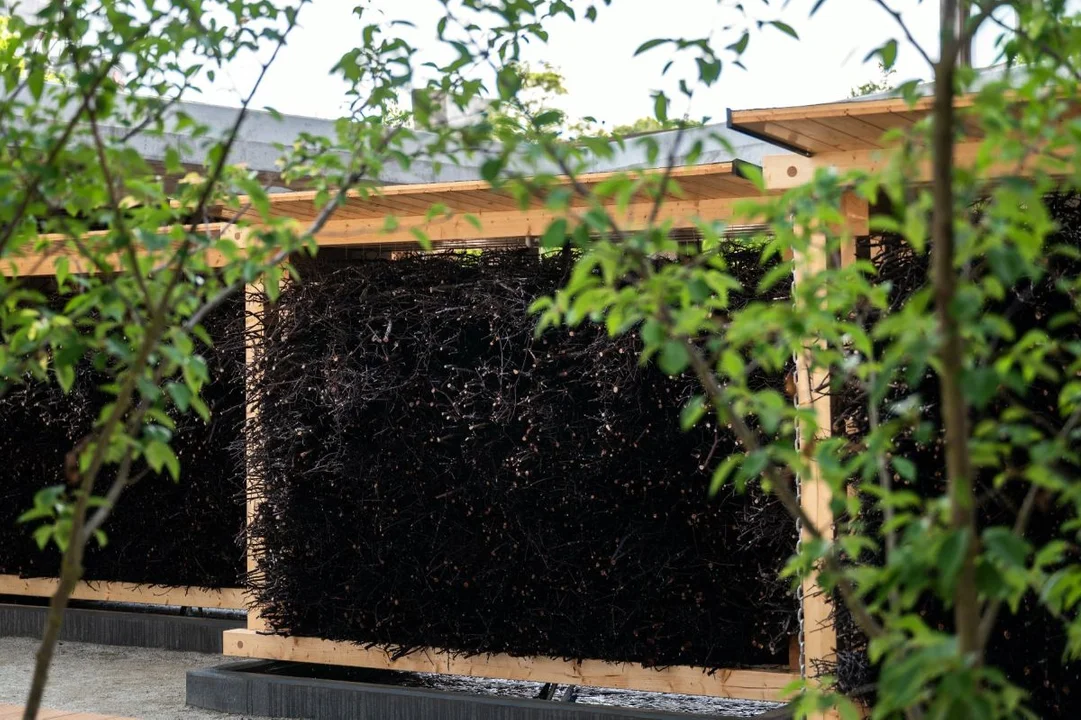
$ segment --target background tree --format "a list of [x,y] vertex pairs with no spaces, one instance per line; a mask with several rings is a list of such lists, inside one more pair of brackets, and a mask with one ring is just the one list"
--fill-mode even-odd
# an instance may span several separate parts
[[[302,137],[283,165],[286,182],[303,181],[320,192],[322,211],[302,229],[271,218],[265,190],[252,172],[231,162],[231,153],[252,98],[295,27],[306,0],[290,4],[266,1],[171,0],[134,3],[124,0],[47,0],[32,12],[5,1],[0,12],[8,18],[0,54],[3,87],[0,96],[0,187],[6,200],[0,208],[0,263],[32,256],[54,268],[62,307],[18,278],[0,277],[0,395],[17,383],[58,383],[66,392],[75,380],[75,365],[87,361],[108,378],[102,389],[111,396],[92,432],[77,443],[67,457],[67,484],[42,490],[21,519],[41,544],[53,542],[64,552],[59,585],[51,603],[25,711],[27,719],[37,715],[67,601],[81,576],[86,543],[104,540],[102,526],[128,486],[151,472],[163,472],[182,482],[180,463],[170,445],[175,425],[169,413],[209,413],[199,394],[209,378],[201,348],[211,342],[201,323],[230,295],[261,281],[273,297],[293,253],[308,247],[349,189],[375,181],[388,165],[406,166],[420,156],[437,162],[475,142],[476,136],[436,127],[423,137],[396,116],[392,103],[413,81],[410,45],[378,23],[363,26],[363,44],[344,53],[335,70],[348,82],[351,110],[331,138]],[[182,102],[230,61],[255,55],[262,67],[229,128],[219,133],[185,113]],[[468,105],[480,88],[458,69],[450,69],[420,91]],[[161,167],[150,163],[131,148],[133,137],[189,137],[167,151]],[[223,210],[228,220],[226,234],[205,224]]]
[[891,67],[887,69],[884,63],[880,61],[878,65],[879,71],[879,78],[868,81],[851,89],[850,94],[851,99],[885,92],[895,89],[896,68]]
[[[1079,366],[1076,342],[1013,322],[1009,299],[1048,277],[1075,300],[1053,323],[1076,323],[1077,268],[1062,272],[1059,258],[1076,256],[1077,248],[1050,243],[1049,193],[1076,190],[1076,139],[1062,119],[1076,106],[1081,46],[1077,19],[1063,2],[962,3],[944,0],[941,10],[941,49],[920,47],[899,13],[877,1],[897,24],[899,36],[875,51],[889,72],[901,47],[921,54],[934,74],[932,118],[892,137],[901,149],[881,172],[818,173],[812,182],[775,200],[746,205],[744,219],[769,218],[769,232],[759,240],[763,259],[835,253],[847,239],[838,229],[841,194],[854,193],[872,203],[874,231],[894,233],[929,265],[925,286],[897,307],[891,306],[891,288],[866,261],[843,267],[802,265],[794,303],[757,303],[741,309],[727,307],[725,289],[735,283],[715,251],[722,223],[702,221],[700,245],[671,241],[663,224],[632,231],[595,206],[581,224],[561,226],[546,239],[582,248],[577,272],[559,294],[536,304],[542,325],[604,321],[612,333],[639,332],[648,358],[673,375],[690,371],[699,378],[704,394],[686,407],[685,422],[693,425],[708,413],[739,435],[746,454],[727,458],[716,471],[715,483],[760,481],[786,505],[809,538],[787,572],[800,579],[817,570],[826,589],[837,593],[870,643],[871,658],[880,663],[873,717],[1029,717],[1023,690],[987,662],[987,647],[1000,613],[1030,598],[1058,618],[1069,640],[1065,660],[1081,654],[1081,569],[1078,560],[1077,408],[1072,378]],[[870,426],[857,438],[812,441],[793,451],[796,428],[805,439],[820,436],[814,415],[775,392],[748,386],[749,366],[783,373],[791,356],[804,357],[813,372],[827,372],[833,391],[856,388],[866,397]],[[810,476],[812,460],[832,493],[838,537],[813,522],[798,504],[795,478]],[[979,27],[996,27],[1005,75],[982,81],[962,62]],[[847,717],[857,712],[849,700],[829,693],[829,678],[804,688],[796,703],[800,715],[836,707]],[[911,436],[944,447],[940,486],[914,476]],[[1051,526],[1052,539],[1035,543],[1027,532],[1038,500],[1066,517]],[[1058,414],[1043,417],[1030,409],[1037,378],[1061,392]],[[706,60],[715,57],[710,43],[668,39],[644,44]],[[958,167],[954,159],[962,121],[981,145],[976,159]],[[985,517],[986,496],[1018,498],[1009,519]],[[928,404],[912,386],[925,371],[931,373],[942,406]],[[931,626],[920,613],[931,606],[953,615],[944,629]],[[664,177],[647,185],[658,203],[674,182]],[[711,84],[719,73],[707,63],[697,82]],[[906,82],[898,92],[915,103],[919,87]],[[1011,166],[1007,182],[990,182],[1005,162]],[[930,168],[929,185],[912,185],[921,168]],[[605,188],[616,196],[641,179]],[[959,110],[954,100],[965,93],[972,107]],[[668,103],[658,102],[657,120],[664,122]],[[789,260],[765,284],[792,270]],[[866,515],[885,518],[885,523],[858,523]],[[662,255],[677,256],[680,262],[656,263]],[[1017,22],[1007,26],[1000,18],[1011,11]]]

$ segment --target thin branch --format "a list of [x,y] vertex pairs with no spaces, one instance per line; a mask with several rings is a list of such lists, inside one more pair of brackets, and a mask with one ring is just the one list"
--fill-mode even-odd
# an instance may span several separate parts
[[[41,166],[47,169],[53,165],[70,138],[80,118],[86,111],[90,98],[96,93],[119,59],[121,48],[114,55],[110,62],[103,65],[99,72],[85,90],[81,103],[66,124]],[[22,222],[31,203],[40,197],[43,172],[39,171],[27,184],[27,188],[13,214],[0,233],[0,256],[2,256],[16,229]],[[149,25],[130,39],[132,43],[143,38],[150,30]]]
[[885,0],[872,0],[893,18],[904,34],[911,45],[918,51],[921,56],[930,67],[934,67],[935,63],[929,54],[915,38],[900,12],[896,11],[886,4]]

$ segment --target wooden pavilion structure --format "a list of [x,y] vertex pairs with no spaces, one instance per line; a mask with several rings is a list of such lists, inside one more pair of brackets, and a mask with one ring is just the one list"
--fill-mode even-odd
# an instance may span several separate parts
[[[465,658],[435,647],[396,658],[384,650],[317,638],[287,637],[270,633],[257,607],[249,607],[247,628],[224,633],[225,654],[241,657],[537,681],[780,701],[783,689],[799,676],[799,668],[731,669],[711,673],[692,667],[650,668],[585,659],[521,658],[501,655]],[[544,197],[533,197],[526,203],[484,182],[471,181],[382,187],[351,193],[315,237],[321,248],[415,247],[419,231],[437,247],[456,243],[537,237],[562,212],[547,207]],[[766,156],[761,164],[766,193],[777,193],[807,183],[820,168],[874,170],[889,161],[897,146],[889,140],[889,130],[909,128],[930,114],[930,98],[911,105],[901,99],[874,99],[798,107],[733,111],[729,113],[728,126],[793,152]],[[653,221],[668,221],[674,229],[694,227],[697,220],[729,220],[741,199],[761,197],[762,191],[748,179],[747,164],[738,161],[673,168],[669,175],[677,183],[656,215],[650,198],[638,195],[621,207],[613,200],[607,208],[620,227],[638,229]],[[812,577],[805,583],[803,597],[805,667],[835,659],[836,639],[829,602]],[[814,409],[820,434],[828,434],[831,423],[828,378],[823,371],[811,371],[806,357],[797,358],[797,393],[800,404]],[[315,192],[289,192],[270,196],[271,215],[306,225],[318,217]],[[832,532],[829,491],[813,473],[802,481],[802,504],[820,528]],[[215,596],[190,596],[191,588],[165,588],[156,596],[170,603],[236,608],[242,601],[240,589],[225,589]],[[80,586],[78,598],[155,602],[153,588],[140,590],[113,583]],[[2,271],[22,275],[52,274],[64,238],[54,238],[56,252],[10,260]],[[853,238],[868,234],[868,203],[850,195],[843,199],[844,237]],[[825,253],[826,236],[817,234],[807,257],[796,258],[796,280],[833,262]],[[55,583],[0,576],[0,594],[45,595]],[[974,160],[980,133],[967,126],[968,140],[957,146],[958,163]],[[242,242],[245,233],[230,221],[206,226],[206,233],[231,233]],[[590,188],[613,176],[613,172],[581,176],[577,182]],[[992,174],[1016,174],[1017,165],[997,164]],[[855,258],[855,242],[842,249],[840,263]],[[257,498],[256,479],[249,475],[249,498]],[[430,211],[434,204],[447,209],[433,217]],[[249,499],[248,517],[253,517],[256,499]],[[249,317],[257,316],[262,307],[249,307]],[[258,561],[249,549],[249,569]],[[71,272],[90,272],[92,268],[73,267]],[[248,347],[251,362],[258,347]],[[913,178],[915,184],[927,180],[926,175]]]

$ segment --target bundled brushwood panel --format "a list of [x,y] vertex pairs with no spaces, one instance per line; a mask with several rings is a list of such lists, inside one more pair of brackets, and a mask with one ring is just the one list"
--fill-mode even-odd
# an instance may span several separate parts
[[[715,667],[788,663],[788,637],[797,631],[794,594],[776,575],[795,545],[794,523],[756,488],[743,497],[726,488],[711,500],[707,493],[713,467],[738,447],[729,430],[707,423],[686,434],[679,429],[680,409],[697,389],[692,377],[669,378],[639,359],[640,342],[632,335],[613,339],[594,326],[535,334],[529,304],[560,286],[572,264],[568,256],[541,258],[534,249],[420,256],[342,266],[314,265],[302,268],[303,284],[288,288],[268,316],[257,368],[259,419],[251,437],[261,504],[250,533],[261,559],[250,580],[263,617],[279,633],[386,646],[400,653],[431,646],[469,654],[497,653]],[[733,247],[729,259],[734,273],[753,289],[762,274],[757,251]]]
[[[988,650],[987,663],[1005,671],[1010,680],[1031,693],[1030,706],[1042,717],[1075,717],[1081,709],[1081,663],[1062,662],[1067,640],[1063,626],[1029,593],[1015,614],[1003,607]],[[1002,302],[987,309],[1008,318],[1021,338],[1028,330],[1041,330],[1059,342],[1075,343],[1081,340],[1081,327],[1075,319],[1065,323],[1055,321],[1076,313],[1075,303],[1062,279],[1081,276],[1081,261],[1048,252],[1045,275],[1037,281],[1021,278]],[[881,281],[891,283],[891,309],[897,310],[927,286],[929,256],[915,253],[902,239],[892,236],[873,237],[863,252],[873,261]],[[894,452],[915,464],[914,482],[891,470],[894,487],[913,490],[924,496],[943,494],[946,486],[945,447],[938,430],[923,442],[910,430],[899,436]],[[838,667],[827,669],[836,674],[843,690],[860,695],[872,694],[877,672],[869,661],[867,640],[837,598]],[[995,489],[993,479],[999,469],[985,469],[977,476],[978,515],[980,527],[992,524],[1011,527],[1028,488],[1016,482]],[[939,381],[930,371],[915,370],[915,380],[897,377],[884,404],[887,408],[907,397],[918,396],[921,417],[935,428],[941,428]],[[1047,241],[1048,245],[1081,248],[1081,197],[1063,194],[1044,199],[1059,228]],[[834,394],[834,433],[856,440],[869,428],[865,395],[856,388]],[[1057,406],[1061,388],[1037,378],[1019,404],[1049,427],[1061,427],[1064,421]],[[1041,502],[1026,532],[1026,539],[1039,547],[1060,535],[1062,524],[1073,517],[1072,510]],[[982,420],[997,419],[1002,411],[1019,401],[999,395],[984,408],[971,410],[973,428]],[[952,628],[952,613],[929,601],[920,610],[932,627]],[[872,533],[882,519],[866,508],[858,519]],[[1020,449],[1007,462],[1017,473],[1023,470],[1029,459]]]
[[[168,475],[149,475],[127,489],[104,527],[108,541],[104,548],[91,541],[84,558],[85,580],[116,581],[142,584],[220,588],[240,587],[244,570],[244,553],[240,541],[244,520],[244,465],[232,451],[244,423],[244,298],[237,297],[210,316],[204,324],[215,342],[213,349],[201,348],[212,377],[203,394],[212,414],[208,424],[193,414],[179,417],[172,446],[181,464],[181,479],[177,484]],[[0,569],[0,573],[30,577],[55,577],[60,567],[60,554],[53,545],[42,552],[30,536],[34,525],[17,525],[16,518],[33,504],[34,494],[43,487],[65,483],[65,457],[90,430],[101,409],[112,397],[98,389],[103,380],[89,358],[77,365],[76,381],[70,393],[64,394],[56,384],[31,383],[11,389],[0,401]]]

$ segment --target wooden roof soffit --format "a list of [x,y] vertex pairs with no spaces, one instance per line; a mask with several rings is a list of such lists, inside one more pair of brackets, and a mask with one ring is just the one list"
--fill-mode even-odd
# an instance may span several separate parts
[[[525,208],[506,190],[493,188],[484,180],[416,185],[387,186],[351,192],[316,237],[319,246],[358,247],[368,245],[417,244],[416,231],[423,232],[435,243],[539,237],[552,221],[567,214],[546,207],[544,196],[533,198]],[[651,220],[671,222],[675,228],[693,227],[697,219],[731,219],[738,201],[762,196],[746,172],[747,163],[736,161],[703,165],[676,167],[669,172],[674,185],[654,217],[655,202],[644,192],[632,198],[627,208],[611,212],[620,229],[631,231],[646,227]],[[295,220],[302,228],[316,218],[315,191],[271,194],[271,216]],[[640,170],[578,175],[573,184],[590,190],[604,181],[622,175],[635,176]],[[437,204],[446,208],[448,214],[430,217],[428,211]],[[556,187],[571,188],[571,181],[563,176],[553,179]],[[573,198],[571,209],[587,207],[584,199]],[[230,217],[230,208],[220,209],[221,217]],[[659,169],[648,174],[657,178],[665,172]],[[245,208],[246,198],[239,198],[240,208]]]
[[[546,208],[543,197],[536,197],[523,209],[516,198],[481,181],[390,186],[350,192],[346,200],[315,238],[320,246],[353,247],[417,243],[416,230],[424,233],[435,243],[442,243],[538,237],[552,221],[566,214]],[[627,207],[611,213],[622,230],[636,231],[654,222],[671,222],[675,229],[694,227],[697,220],[731,219],[738,201],[762,195],[746,173],[747,163],[733,162],[677,167],[668,172],[674,186],[659,209],[645,193],[631,199]],[[70,274],[94,273],[100,271],[71,248],[70,238],[59,234],[42,236],[33,251],[0,259],[0,271],[9,276],[53,276],[60,258],[68,258]],[[270,194],[272,216],[295,220],[302,229],[316,217],[315,190]],[[233,232],[240,241],[246,231],[234,223],[247,211],[217,207],[214,214],[230,220],[198,227],[211,233]],[[619,175],[634,175],[640,171],[630,171],[584,174],[574,181],[588,189]],[[86,243],[109,235],[108,231],[94,231],[83,236]],[[121,259],[113,254],[104,260],[111,269],[122,268]],[[430,217],[430,209],[437,204],[446,207],[449,214]],[[212,251],[209,264],[216,266],[224,264],[225,258]],[[569,187],[572,183],[566,178],[555,178],[556,186]],[[571,207],[585,207],[584,201],[574,200]],[[239,207],[245,208],[246,198],[239,198]],[[663,169],[648,174],[660,177]]]
[[[882,137],[888,130],[909,128],[931,112],[933,97],[923,97],[912,104],[901,98],[866,100],[856,99],[833,103],[777,108],[730,110],[728,114],[728,127],[806,156],[812,156],[828,152],[881,149],[886,147]],[[959,108],[970,107],[974,102],[974,96],[963,96],[956,99],[955,106]]]
[[[883,169],[893,158],[898,149],[896,145],[885,142],[882,137],[890,130],[910,127],[930,114],[933,98],[922,98],[913,105],[902,99],[856,100],[828,104],[783,108],[729,111],[729,127],[796,151],[797,155],[774,155],[763,158],[763,172],[766,189],[771,192],[784,191],[809,182],[819,168],[828,168],[839,173],[854,170],[873,172]],[[980,169],[987,180],[1021,176],[1038,169],[1056,177],[1072,173],[1072,164],[1063,157],[1044,152],[1033,154],[1024,161],[1004,160],[983,165]],[[955,147],[955,162],[960,167],[973,167],[979,162],[981,133],[971,124],[960,118],[965,137]],[[911,177],[912,185],[929,183],[931,175],[930,163],[924,163]],[[975,96],[957,97],[956,107],[972,107]]]

